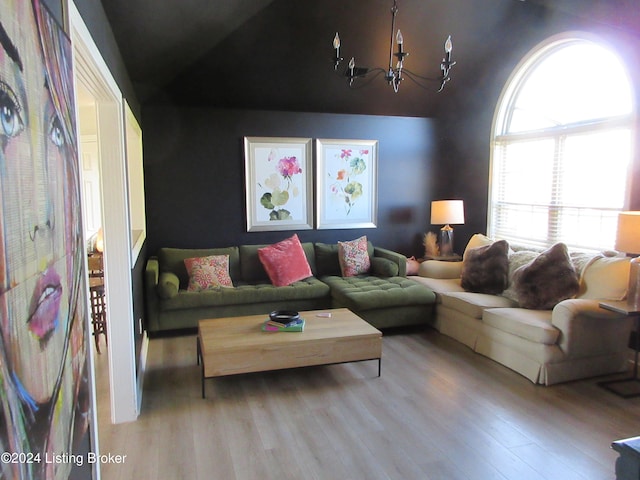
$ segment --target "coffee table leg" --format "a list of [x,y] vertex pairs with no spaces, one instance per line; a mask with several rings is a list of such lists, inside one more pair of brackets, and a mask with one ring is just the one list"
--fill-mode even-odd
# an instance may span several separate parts
[[381,358],[382,357],[378,358],[378,377],[382,376],[381,375]]
[[202,397],[204,400],[205,396],[205,388],[204,367],[204,363],[202,358],[202,354],[200,341],[200,337],[198,335],[197,340],[197,364],[201,366],[201,387]]

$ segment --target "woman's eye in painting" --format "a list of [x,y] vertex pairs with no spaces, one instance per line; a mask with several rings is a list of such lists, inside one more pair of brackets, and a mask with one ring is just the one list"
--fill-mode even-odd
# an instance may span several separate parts
[[0,135],[7,137],[13,137],[19,134],[24,129],[24,125],[21,116],[21,109],[13,90],[6,84],[0,80]]
[[49,138],[53,144],[58,147],[62,147],[64,145],[65,141],[64,137],[61,123],[59,117],[56,115],[52,121],[49,132]]

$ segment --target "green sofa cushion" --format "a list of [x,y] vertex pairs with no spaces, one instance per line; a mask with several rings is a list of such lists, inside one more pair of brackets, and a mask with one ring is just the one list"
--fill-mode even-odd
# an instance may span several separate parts
[[173,310],[231,305],[255,304],[273,302],[282,302],[282,308],[286,309],[288,301],[324,298],[329,298],[329,286],[314,277],[310,277],[299,282],[295,282],[289,286],[275,287],[269,283],[247,284],[241,284],[233,288],[223,288],[198,292],[189,292],[183,289],[177,296],[162,301],[162,309],[167,310]]
[[431,290],[416,282],[405,277],[380,278],[373,276],[342,277],[334,276],[327,276],[320,279],[331,287],[331,294],[334,300],[334,304],[357,311],[374,309],[415,305],[427,305],[435,302],[435,295]]
[[[339,261],[338,244],[315,243],[315,250],[316,264],[317,270],[316,275],[319,277],[331,275],[341,276],[341,270]],[[370,259],[374,259],[374,248],[372,243],[368,241],[367,249]]]
[[[242,281],[251,283],[258,282],[270,282],[269,278],[258,256],[258,250],[268,245],[241,245],[239,248],[241,277]],[[313,243],[307,242],[301,243],[312,272],[315,274],[315,259]]]
[[180,289],[186,289],[189,280],[187,271],[183,261],[188,258],[204,257],[214,255],[229,255],[229,270],[230,276],[234,284],[241,280],[239,251],[238,247],[234,247],[203,249],[160,248],[158,252],[158,257],[160,273],[169,272],[176,274],[180,282]]

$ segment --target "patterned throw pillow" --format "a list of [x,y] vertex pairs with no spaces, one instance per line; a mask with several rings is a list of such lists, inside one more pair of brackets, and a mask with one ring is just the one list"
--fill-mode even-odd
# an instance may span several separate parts
[[297,235],[296,233],[291,237],[272,245],[258,249],[258,256],[274,286],[285,286],[312,276],[312,272],[302,246]]
[[370,268],[370,260],[367,249],[367,237],[363,236],[355,240],[344,242],[338,242],[339,260],[343,278],[367,273]]
[[195,292],[223,287],[233,287],[232,281],[229,275],[229,255],[213,255],[213,256],[190,258],[184,260],[185,266],[189,275],[188,291]]

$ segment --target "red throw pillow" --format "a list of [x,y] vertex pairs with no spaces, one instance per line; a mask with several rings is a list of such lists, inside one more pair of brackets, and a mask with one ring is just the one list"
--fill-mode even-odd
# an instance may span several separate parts
[[268,275],[271,281],[274,286],[285,286],[313,275],[298,236],[295,233],[293,236],[282,241],[269,246],[258,249],[258,256]]

